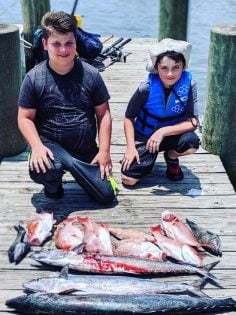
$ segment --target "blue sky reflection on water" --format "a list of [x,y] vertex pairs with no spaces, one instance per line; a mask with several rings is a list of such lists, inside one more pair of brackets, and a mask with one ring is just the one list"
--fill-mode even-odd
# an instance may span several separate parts
[[[122,36],[127,37],[158,37],[159,5],[159,1],[155,0],[108,0],[110,1],[96,0],[85,1],[79,0],[76,13],[83,15],[83,29],[89,32],[97,33],[105,36],[111,34],[118,37]],[[193,44],[192,54],[189,69],[193,74],[194,79],[197,81],[198,86],[199,104],[200,112],[203,113],[205,99],[209,43],[210,35],[210,30],[214,25],[223,24],[236,24],[236,0],[210,0],[206,1],[200,0],[189,0],[188,40]],[[0,0],[0,23],[22,23],[21,9],[19,0]],[[56,11],[63,10],[70,13],[73,7],[74,0],[51,0],[51,9]]]

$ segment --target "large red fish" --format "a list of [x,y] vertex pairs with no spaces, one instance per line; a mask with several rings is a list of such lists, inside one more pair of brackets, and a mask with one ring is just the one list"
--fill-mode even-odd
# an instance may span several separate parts
[[[83,242],[84,234],[82,230],[78,225],[78,220],[77,216],[75,217],[69,218],[65,220],[62,222],[63,226],[61,226],[57,229],[55,237],[55,244],[58,248],[67,250],[71,250]],[[77,226],[76,224],[77,221]]]
[[28,221],[27,226],[27,232],[29,240],[30,245],[41,245],[48,237],[52,235],[51,231],[55,222],[53,218],[53,213],[43,212],[39,213],[37,213]]
[[121,256],[131,256],[149,259],[152,259],[160,261],[164,260],[167,256],[167,252],[160,250],[157,246],[150,242],[144,241],[137,239],[123,239],[125,240],[117,241],[112,241],[114,255]]
[[84,241],[83,239],[84,245],[85,243],[84,249],[86,252],[103,254],[104,255],[111,255],[113,254],[111,241],[109,232],[105,226],[105,225],[96,224],[91,218],[87,217],[77,217],[79,222],[83,225],[84,229]]
[[203,255],[199,253],[192,247],[188,245],[179,243],[179,242],[173,239],[171,239],[167,237],[162,234],[161,225],[156,225],[158,226],[151,227],[150,230],[153,234],[154,235],[156,240],[156,244],[163,250],[167,252],[169,256],[177,260],[178,261],[187,263],[198,267],[202,267],[203,263],[202,264]]
[[193,234],[188,228],[180,219],[175,213],[167,211],[164,211],[162,214],[161,226],[164,231],[168,237],[173,239],[177,241],[182,244],[185,244],[196,247],[204,247],[202,246],[208,247],[212,247],[210,246],[212,245],[208,244],[199,243],[196,239]]

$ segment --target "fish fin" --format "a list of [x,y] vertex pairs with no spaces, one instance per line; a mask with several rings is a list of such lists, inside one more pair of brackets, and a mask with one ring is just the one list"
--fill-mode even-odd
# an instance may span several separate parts
[[14,228],[16,231],[17,233],[19,229],[19,224],[17,227],[15,224]]
[[18,226],[14,226],[15,231],[16,230],[18,238],[20,235],[21,237],[20,238],[21,242],[23,238],[26,233],[26,229],[21,225],[19,224]]
[[179,220],[176,216],[170,223],[170,224],[175,225],[177,221],[178,223],[179,221]]
[[199,247],[206,247],[211,249],[211,247],[212,249],[214,245],[213,244],[203,243],[198,243],[199,245]]
[[188,292],[196,296],[204,298],[205,297],[210,297],[205,293],[201,291],[201,290],[209,280],[207,277],[204,277],[204,278],[193,282],[191,286],[188,288]]
[[68,280],[68,274],[69,268],[69,264],[66,264],[62,269],[60,272],[59,277],[60,278],[62,278]]
[[14,226],[14,229],[18,232],[23,231],[21,232],[26,231],[24,227],[23,226],[19,224],[18,226]]
[[193,284],[194,287],[199,287],[197,288],[203,289],[205,286],[209,281],[210,280],[206,277],[203,278],[199,280],[194,281]]
[[82,243],[81,243],[73,248],[72,251],[78,254],[81,254],[83,251],[85,244],[83,241]]
[[196,223],[195,223],[192,221],[186,218],[186,222],[190,227],[191,229],[191,225],[195,225],[196,227]]
[[[209,278],[205,277],[202,277],[204,278],[194,281],[193,280],[192,287],[193,287],[199,291],[204,288],[207,283],[209,282]],[[202,292],[201,292],[199,296],[208,296],[208,295]]]
[[221,261],[219,260],[215,261],[215,262],[205,265],[204,268],[206,271],[210,271]]
[[83,217],[77,216],[78,223],[79,221],[81,224],[86,223],[90,221],[90,218],[88,217]]
[[220,288],[222,288],[222,287],[219,283],[215,276],[210,273],[209,271],[213,269],[220,261],[215,261],[217,262],[214,262],[204,266],[201,270],[201,268],[198,268],[198,273],[204,276],[205,277],[206,277],[214,283],[214,285]]
[[100,223],[99,225],[104,228],[108,230],[108,225],[104,223]]
[[207,277],[205,277],[199,280],[194,281],[191,283],[185,283],[189,286],[187,291],[192,294],[199,297],[209,297],[208,295],[201,291],[209,280]]
[[211,256],[209,257],[213,257],[209,254],[211,253],[204,252],[200,252],[196,251],[197,254],[200,259],[203,260],[205,258]]
[[81,290],[73,289],[68,289],[63,291],[62,291],[57,294],[62,295],[66,295],[71,293],[80,291]]
[[155,236],[154,233],[156,232],[162,234],[160,235],[164,235],[163,231],[160,224],[159,224],[155,226],[151,226],[149,229],[154,236]]

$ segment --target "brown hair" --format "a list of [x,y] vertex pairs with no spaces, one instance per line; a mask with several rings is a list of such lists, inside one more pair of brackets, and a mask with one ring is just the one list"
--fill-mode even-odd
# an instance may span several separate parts
[[55,32],[66,34],[70,32],[73,32],[76,39],[76,35],[77,25],[76,18],[72,15],[69,14],[62,11],[58,11],[60,12],[47,12],[43,17],[41,22],[42,32],[42,37],[46,39],[48,39],[50,35]]
[[173,51],[168,51],[166,52],[165,52],[159,55],[157,58],[155,67],[157,68],[158,64],[165,56],[175,61],[175,63],[179,63],[180,61],[182,62],[184,67],[186,66],[186,61],[183,55],[183,54]]

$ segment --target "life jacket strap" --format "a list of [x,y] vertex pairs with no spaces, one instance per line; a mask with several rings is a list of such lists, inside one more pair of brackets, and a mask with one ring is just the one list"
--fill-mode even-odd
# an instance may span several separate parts
[[156,130],[157,128],[156,126],[147,122],[147,118],[148,116],[154,119],[159,122],[163,122],[162,123],[169,121],[172,121],[178,118],[184,117],[186,115],[186,111],[180,114],[175,116],[171,116],[162,118],[151,113],[146,109],[145,108],[140,110],[143,112],[143,117],[138,116],[137,119],[141,124],[141,129],[143,132],[146,127],[147,127],[153,130]]

